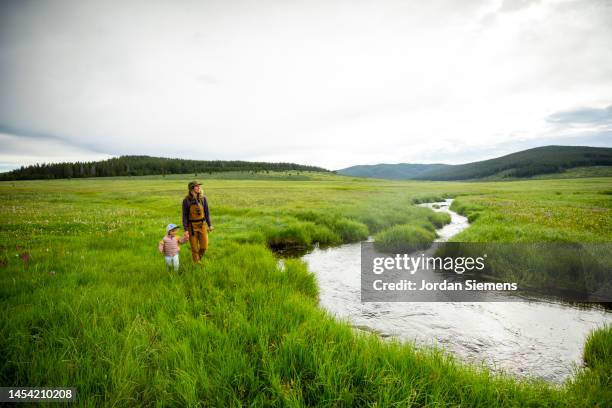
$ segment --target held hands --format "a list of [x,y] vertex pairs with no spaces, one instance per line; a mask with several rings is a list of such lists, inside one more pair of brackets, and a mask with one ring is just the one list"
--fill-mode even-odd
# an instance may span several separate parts
[[187,239],[185,240],[189,239],[189,232],[187,231],[185,231],[184,235],[184,239]]

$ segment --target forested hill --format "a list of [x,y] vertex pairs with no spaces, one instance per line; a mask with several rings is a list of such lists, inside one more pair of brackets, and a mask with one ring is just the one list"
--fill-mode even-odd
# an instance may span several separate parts
[[373,178],[392,179],[412,179],[433,169],[442,169],[449,166],[445,164],[420,164],[401,163],[397,164],[358,165],[336,171],[340,174],[352,176]]
[[253,171],[257,172],[266,171],[313,171],[328,172],[328,170],[318,167],[301,165],[293,163],[281,163],[234,161],[203,161],[145,156],[122,156],[102,161],[40,164],[25,167],[4,173],[0,173],[0,180],[60,179],[67,178],[156,175],[197,173],[210,173],[236,171]]
[[435,180],[455,180],[476,179],[490,177],[494,177],[498,179],[509,178],[521,178],[544,174],[558,173],[571,168],[587,166],[612,166],[612,148],[608,148],[577,146],[544,146],[518,152],[488,160],[458,165],[453,165],[440,169],[434,169],[415,177],[416,179]]
[[368,166],[356,166],[338,171],[338,173],[352,176],[373,177],[393,179],[450,180],[525,178],[540,175],[561,173],[571,168],[591,166],[612,166],[612,148],[577,146],[543,146],[514,153],[504,156],[488,160],[458,165],[390,164],[383,164]]

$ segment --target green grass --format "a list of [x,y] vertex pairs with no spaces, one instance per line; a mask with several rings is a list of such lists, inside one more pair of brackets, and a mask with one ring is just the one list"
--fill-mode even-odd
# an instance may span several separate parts
[[555,173],[539,175],[531,177],[531,179],[559,179],[595,177],[612,177],[612,166],[586,166],[582,167],[578,167],[569,169],[558,173]]
[[[612,262],[610,254],[601,254],[603,247],[596,244],[612,242],[612,201],[610,197],[609,178],[589,178],[580,180],[540,180],[509,182],[506,187],[503,182],[489,184],[499,188],[498,192],[491,194],[466,194],[458,197],[450,208],[468,217],[471,227],[454,237],[452,241],[467,242],[496,243],[487,249],[466,245],[461,246],[465,251],[464,256],[469,256],[470,249],[482,252],[505,251],[503,258],[511,261],[497,265],[494,271],[488,268],[485,273],[503,280],[517,281],[521,287],[537,290],[593,292],[604,287],[612,290],[612,278],[609,273]],[[557,243],[557,252],[553,246],[541,248],[524,245],[508,245],[503,248],[496,244],[500,242],[518,244],[541,243]],[[541,262],[537,268],[533,268],[534,260]]]
[[430,232],[446,220],[412,204],[443,197],[458,197],[456,203],[480,214],[463,236],[474,241],[514,239],[516,231],[524,231],[523,240],[559,237],[592,242],[610,242],[610,178],[489,183],[403,182],[356,179],[333,175],[313,175],[307,180],[261,179],[257,180],[203,179],[215,229],[202,269],[191,264],[187,247],[182,249],[180,273],[168,272],[155,248],[168,222],[180,223],[180,206],[186,184],[193,176],[11,182],[0,183],[0,317],[0,384],[8,386],[76,386],[79,405],[239,406],[243,405],[322,406],[605,406],[608,402],[610,355],[600,350],[610,345],[608,328],[603,341],[591,339],[584,356],[590,366],[560,387],[493,374],[485,368],[463,364],[439,351],[381,340],[376,335],[356,333],[347,323],[339,322],[318,307],[316,281],[300,260],[287,260],[282,270],[267,245],[339,244],[408,225]]
[[422,227],[410,225],[398,225],[389,228],[376,235],[374,245],[376,249],[385,252],[393,253],[412,252],[420,249],[424,249],[428,248],[436,237],[436,233]]
[[612,325],[609,324],[591,333],[586,340],[583,356],[586,367],[584,370],[577,373],[576,377],[568,382],[568,388],[571,390],[576,390],[584,397],[583,405],[605,407],[612,406],[612,362]]
[[612,360],[612,325],[607,325],[600,330],[591,333],[586,342],[584,352],[584,361],[587,367],[594,370],[600,369],[605,372],[609,380],[612,372],[608,362]]
[[[485,242],[612,242],[612,218],[610,214],[612,207],[610,177],[585,179],[555,180],[541,180],[488,183],[474,183],[473,189],[476,194],[467,191],[454,202],[451,208],[469,217],[473,225],[455,238],[456,241]],[[483,191],[478,188],[483,185],[498,189],[496,191]],[[471,186],[466,182],[467,190]]]

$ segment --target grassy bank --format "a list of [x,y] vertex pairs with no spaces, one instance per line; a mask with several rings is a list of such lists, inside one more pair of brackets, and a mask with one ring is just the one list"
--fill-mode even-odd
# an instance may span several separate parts
[[[609,357],[598,350],[610,342],[595,340],[586,360],[601,368],[582,370],[574,380],[559,388],[535,381],[526,382],[491,374],[488,370],[462,364],[438,352],[379,340],[376,336],[356,334],[348,324],[337,322],[317,306],[317,283],[300,260],[289,260],[281,271],[269,246],[328,244],[353,241],[400,226],[417,225],[429,231],[437,221],[428,210],[412,208],[412,203],[444,196],[459,196],[458,202],[480,207],[480,217],[468,231],[470,240],[500,239],[480,223],[489,217],[498,230],[540,227],[544,232],[611,241],[611,231],[600,224],[610,221],[609,179],[563,180],[493,183],[439,183],[362,180],[330,175],[316,175],[304,180],[246,180],[215,179],[203,180],[216,230],[211,235],[211,245],[202,269],[191,266],[187,247],[181,253],[182,270],[177,274],[166,270],[155,248],[168,222],[180,223],[180,202],[189,178],[136,178],[0,183],[1,230],[0,293],[1,302],[0,377],[1,385],[76,386],[79,404],[125,406],[162,404],[168,406],[197,405],[199,400],[214,406],[261,405],[299,405],[532,406],[605,406],[609,401]],[[573,211],[588,219],[551,222],[516,222],[528,212],[537,214],[541,199],[562,202],[551,213]],[[495,206],[508,200],[518,205]]]
[[[464,244],[462,253],[469,255],[472,250],[484,253],[501,252],[498,267],[485,270],[487,274],[505,280],[517,281],[524,288],[530,287],[535,290],[559,290],[592,293],[599,291],[607,294],[612,293],[612,277],[610,273],[612,262],[609,245],[600,245],[612,242],[612,218],[610,214],[612,206],[612,190],[599,182],[608,179],[584,179],[584,184],[577,188],[574,179],[565,183],[554,180],[522,182],[520,190],[510,183],[510,189],[495,194],[466,194],[453,201],[452,209],[468,217],[472,226],[452,239],[456,242],[480,242],[484,244],[476,248]],[[535,269],[530,267],[536,260],[540,266]],[[499,242],[514,244],[500,247]],[[536,243],[543,245],[526,245]]]

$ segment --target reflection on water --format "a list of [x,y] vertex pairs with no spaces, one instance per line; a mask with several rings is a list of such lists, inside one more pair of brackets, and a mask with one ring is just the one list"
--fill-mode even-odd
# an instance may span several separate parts
[[[525,377],[537,377],[558,383],[570,376],[574,365],[580,365],[582,350],[586,337],[591,330],[612,321],[612,314],[599,307],[584,308],[561,303],[539,300],[521,302],[441,303],[360,303],[360,243],[325,249],[318,248],[303,257],[312,272],[316,275],[320,289],[320,302],[323,307],[341,319],[347,319],[356,327],[377,332],[384,337],[392,336],[404,341],[414,341],[418,344],[442,347],[466,361],[483,362],[494,369]],[[435,211],[443,211],[451,214],[451,223],[438,231],[439,240],[444,241],[468,227],[467,219],[449,210],[451,199],[436,205]]]

